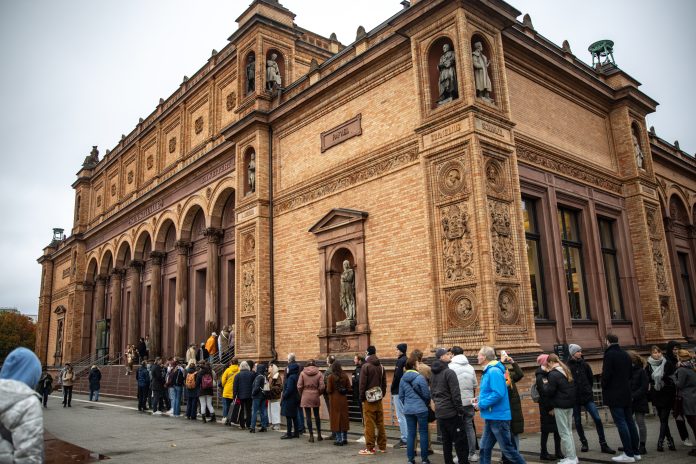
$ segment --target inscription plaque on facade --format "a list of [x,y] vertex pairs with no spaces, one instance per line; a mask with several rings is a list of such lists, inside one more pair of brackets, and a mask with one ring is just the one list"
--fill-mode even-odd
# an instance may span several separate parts
[[321,151],[323,152],[334,146],[339,144],[351,138],[362,134],[361,121],[361,113],[356,116],[331,130],[321,133]]

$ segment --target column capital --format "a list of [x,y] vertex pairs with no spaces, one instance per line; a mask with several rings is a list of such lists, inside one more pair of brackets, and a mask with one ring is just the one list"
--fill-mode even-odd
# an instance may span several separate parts
[[203,235],[207,237],[209,243],[218,243],[224,235],[224,229],[214,228],[210,227],[203,230]]
[[85,281],[83,281],[82,284],[83,288],[89,290],[93,289],[95,286],[95,282]]
[[108,280],[108,275],[102,274],[98,274],[96,277],[96,284],[99,285],[105,285],[107,280]]
[[163,261],[166,257],[166,253],[161,251],[152,251],[150,254],[150,259],[152,260],[152,264],[155,265],[161,265]]
[[181,255],[187,255],[189,251],[192,246],[192,243],[188,241],[182,240],[178,240],[176,243],[176,249],[178,254]]
[[118,278],[120,278],[125,274],[126,270],[122,268],[113,268],[111,272],[111,276]]
[[134,269],[138,272],[139,272],[144,268],[145,264],[145,262],[141,260],[132,260],[130,263],[130,267]]
[[663,221],[665,232],[673,232],[674,221],[673,219],[668,217],[663,217]]

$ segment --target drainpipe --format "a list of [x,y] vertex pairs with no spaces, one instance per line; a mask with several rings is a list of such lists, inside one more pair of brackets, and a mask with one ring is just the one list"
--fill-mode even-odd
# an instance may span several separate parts
[[271,350],[274,360],[277,361],[278,357],[275,347],[275,316],[274,293],[274,247],[273,210],[274,206],[273,191],[273,129],[269,124],[269,131],[268,148],[269,152],[268,157],[269,179],[269,244],[270,250],[269,254],[270,268],[270,279],[269,283],[270,289],[270,319],[271,341]]

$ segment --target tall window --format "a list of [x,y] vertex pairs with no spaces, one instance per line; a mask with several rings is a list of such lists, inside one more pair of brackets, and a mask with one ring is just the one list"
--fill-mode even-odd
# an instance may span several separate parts
[[529,198],[523,198],[522,203],[524,219],[525,234],[527,251],[534,316],[538,319],[548,319],[548,314],[545,306],[543,286],[543,273],[541,265],[540,236],[536,215],[536,208],[537,202]]
[[686,308],[691,317],[693,322],[696,322],[696,313],[693,298],[693,292],[690,274],[689,273],[689,255],[686,253],[677,252],[680,269],[680,274]]
[[565,277],[566,281],[568,300],[571,312],[572,319],[589,319],[589,313],[586,294],[585,281],[582,256],[582,244],[579,232],[579,213],[576,211],[559,207],[558,212],[559,227],[561,232],[562,250]]
[[604,267],[606,284],[608,293],[610,314],[612,319],[625,319],[625,315],[623,309],[619,279],[617,252],[615,244],[613,231],[614,229],[614,221],[606,218],[598,218],[601,247]]

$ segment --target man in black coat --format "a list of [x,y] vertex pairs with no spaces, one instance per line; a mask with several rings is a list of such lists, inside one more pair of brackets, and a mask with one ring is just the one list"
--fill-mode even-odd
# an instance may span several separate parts
[[153,396],[153,402],[152,407],[153,415],[162,415],[164,408],[163,396],[165,391],[164,384],[164,378],[163,361],[161,358],[157,358],[150,369],[150,385]]
[[606,336],[607,348],[604,355],[602,374],[602,391],[604,404],[609,407],[613,419],[617,429],[625,452],[611,459],[616,462],[635,462],[639,447],[639,439],[631,408],[632,403],[630,379],[631,379],[632,364],[629,354],[620,348],[617,336],[609,332]]
[[407,343],[401,343],[396,346],[397,354],[397,358],[391,388],[391,402],[395,407],[398,422],[400,430],[400,440],[394,446],[395,449],[401,448],[405,448],[407,444],[407,438],[408,434],[407,429],[407,424],[405,415],[403,411],[403,404],[398,398],[400,380],[403,375],[404,369],[407,359],[406,355],[407,349]]
[[602,452],[609,454],[615,454],[615,451],[607,445],[602,421],[593,400],[593,393],[592,389],[593,381],[593,373],[591,368],[585,361],[582,354],[582,347],[576,344],[569,344],[569,351],[570,357],[568,362],[568,366],[571,372],[576,385],[576,400],[573,409],[573,413],[576,430],[581,442],[581,451],[585,452],[589,451],[589,444],[584,432],[581,417],[581,408],[584,407],[586,411],[590,414],[595,424]]
[[441,433],[445,464],[453,464],[452,449],[453,444],[460,464],[468,464],[469,447],[463,421],[464,411],[458,379],[456,373],[450,369],[445,361],[436,358],[431,367],[431,395],[435,405],[435,413]]

